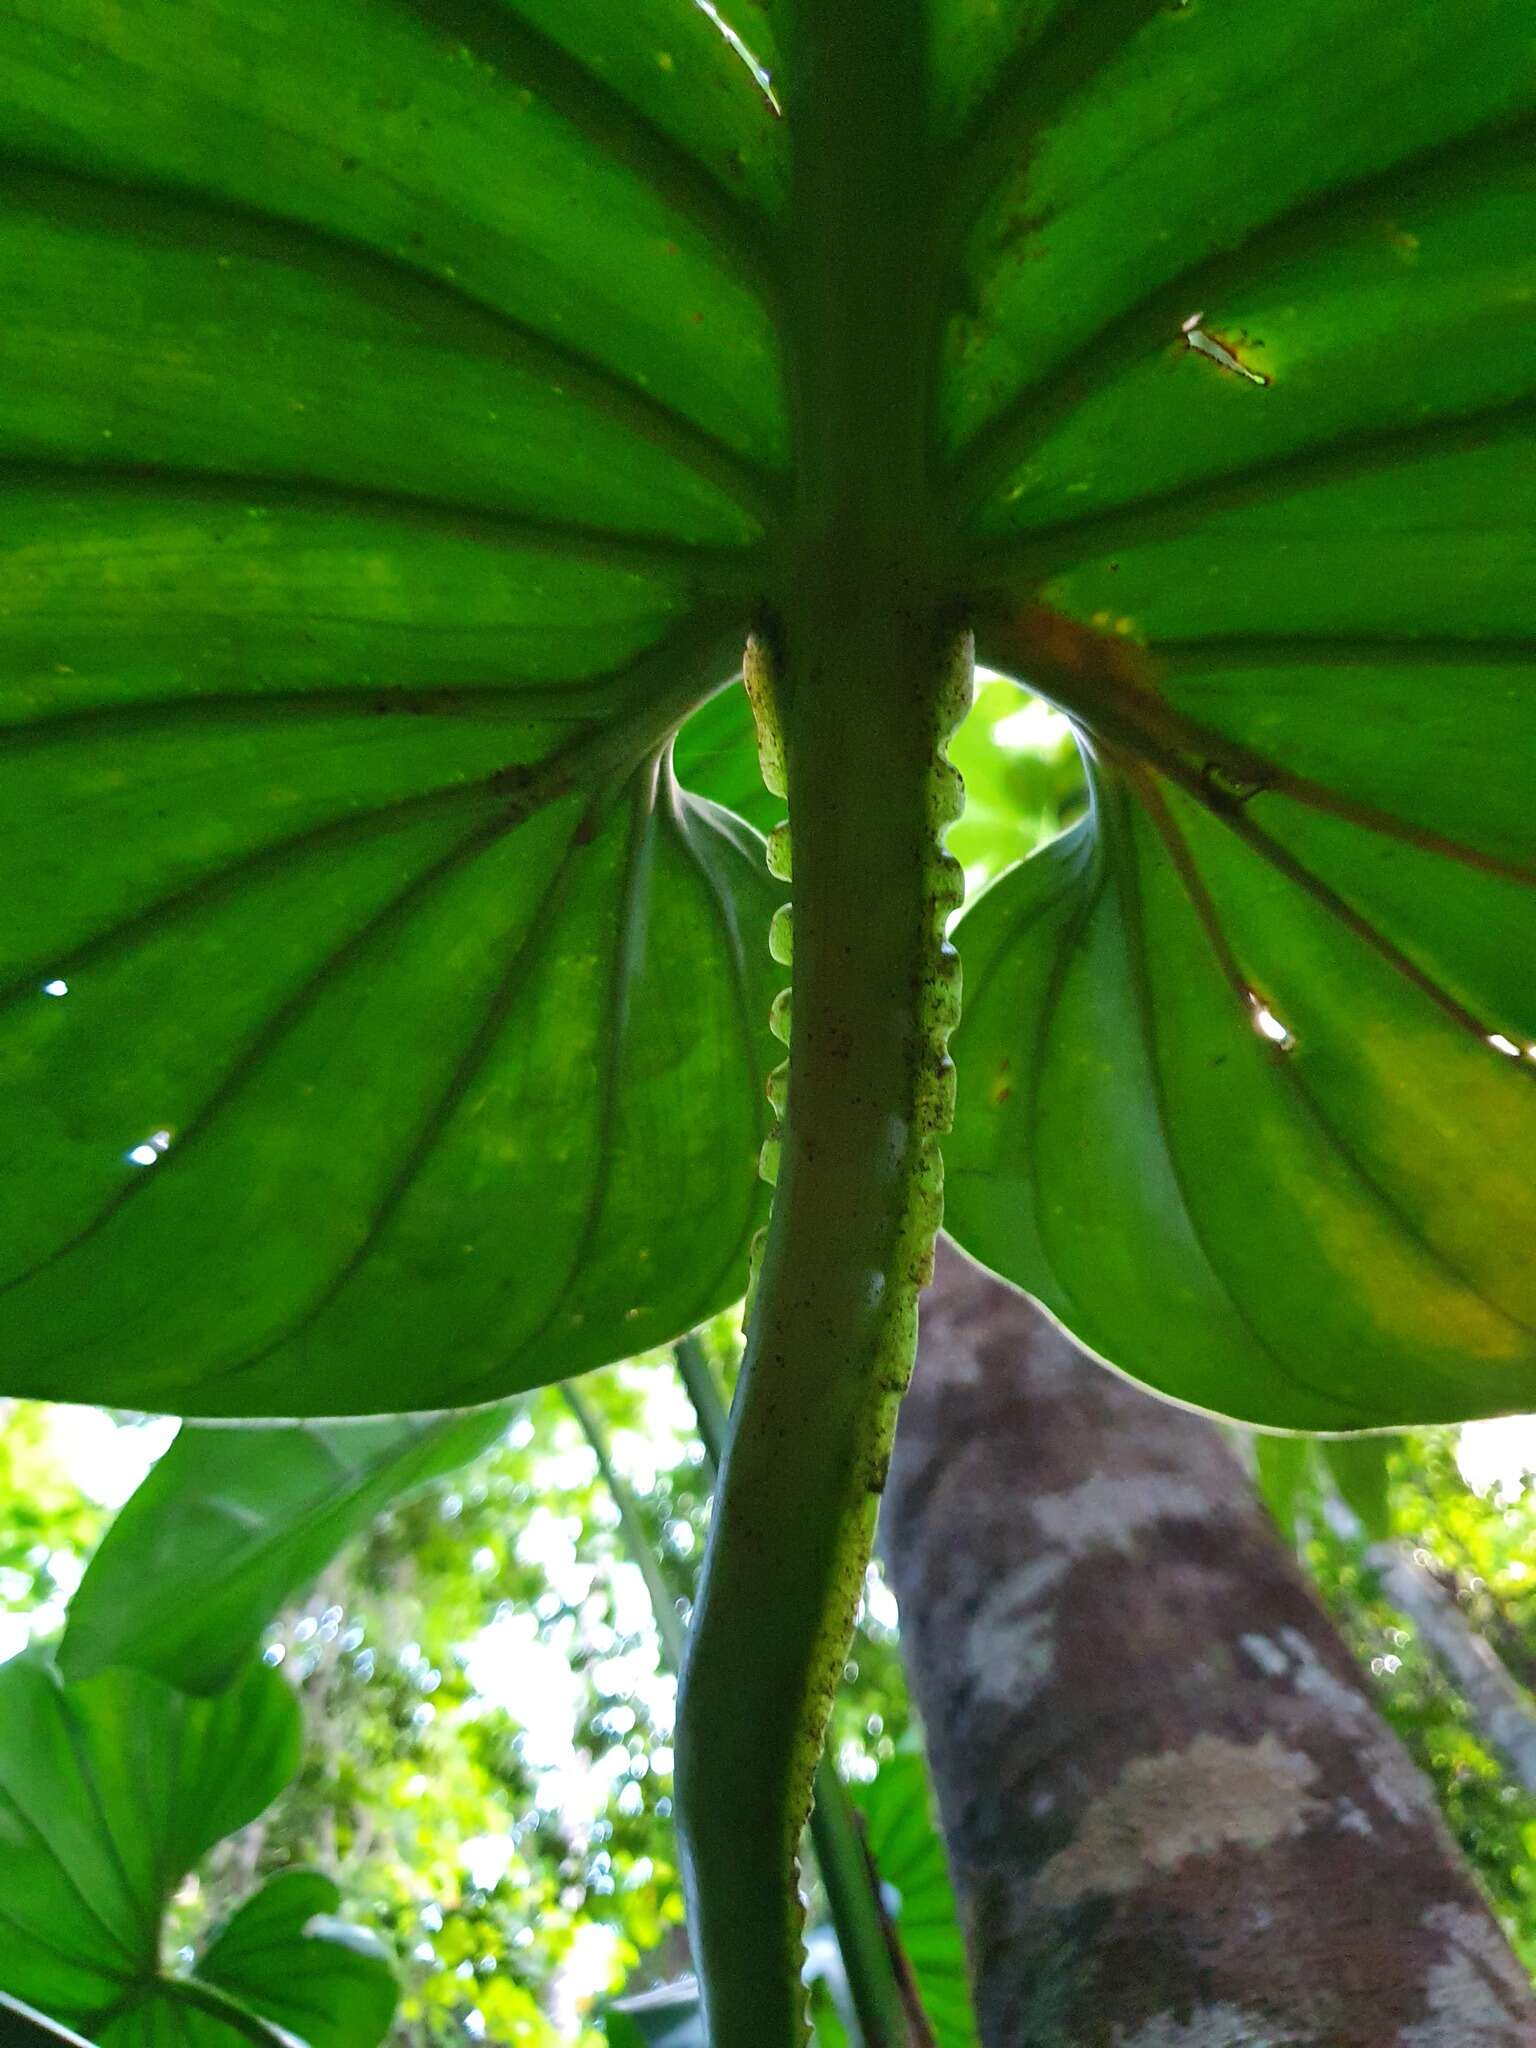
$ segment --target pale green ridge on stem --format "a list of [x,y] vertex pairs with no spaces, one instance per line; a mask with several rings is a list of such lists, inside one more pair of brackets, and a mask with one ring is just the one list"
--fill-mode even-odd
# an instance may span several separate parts
[[[969,700],[971,643],[940,618],[851,605],[841,592],[824,619],[789,622],[788,635],[817,666],[837,660],[849,689],[836,694],[852,731],[864,723],[848,704],[906,680],[896,709],[863,733],[861,767],[838,769],[825,713],[787,720],[790,805],[797,832],[794,1023],[787,1114],[763,1166],[778,1176],[774,1215],[764,1244],[680,1722],[679,1765],[692,1922],[716,2048],[775,2048],[804,2039],[795,1855],[859,1597],[897,1418],[915,1353],[918,1294],[929,1277],[942,1208],[941,1136],[951,1121],[954,1079],[945,1044],[959,1011],[959,964],[943,930],[960,897],[960,871],[939,840],[959,808],[960,784],[942,749]],[[851,803],[800,798],[841,773],[852,776]],[[870,667],[853,667],[854,649],[872,642]]]
[[[851,2000],[867,2048],[899,2048],[907,2039],[906,2007],[891,1947],[891,1929],[881,1900],[878,1875],[868,1855],[858,1817],[831,1756],[824,1752],[817,1768],[811,1826],[817,1866],[826,1895]],[[680,1339],[675,1349],[676,1363],[694,1410],[709,1466],[717,1482],[727,1433],[727,1418],[704,1349],[694,1334]]]

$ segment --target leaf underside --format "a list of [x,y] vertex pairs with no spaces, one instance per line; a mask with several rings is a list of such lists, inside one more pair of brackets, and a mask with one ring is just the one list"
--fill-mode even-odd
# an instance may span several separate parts
[[[690,0],[198,0],[0,0],[0,836],[0,1110],[23,1156],[0,1198],[0,1334],[7,1390],[200,1414],[328,1415],[481,1401],[660,1342],[738,1293],[756,1224],[773,885],[749,824],[679,787],[671,765],[765,825],[738,693],[716,698],[795,532],[778,313],[794,98],[759,6],[722,9],[773,83]],[[1536,1092],[1530,677],[1536,561],[1536,30],[1528,0],[1303,0],[1257,12],[1232,0],[930,0],[937,305],[932,510],[987,659],[1067,708],[1091,750],[1094,812],[1068,839],[999,882],[961,927],[968,991],[948,1213],[959,1238],[1118,1364],[1179,1397],[1267,1422],[1332,1430],[1536,1404]]]

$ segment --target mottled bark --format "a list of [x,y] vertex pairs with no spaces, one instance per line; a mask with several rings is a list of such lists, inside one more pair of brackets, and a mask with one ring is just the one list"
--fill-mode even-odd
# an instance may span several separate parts
[[1356,1672],[1215,1427],[1139,1392],[1087,1360],[1022,1300],[944,1248],[925,1312],[918,1371],[902,1417],[883,1531],[915,1692],[927,1722],[937,1787],[976,1975],[978,2012],[985,2048],[1529,2048],[1536,2043],[1536,2000],[1439,1819],[1427,1786],[1377,1716]]

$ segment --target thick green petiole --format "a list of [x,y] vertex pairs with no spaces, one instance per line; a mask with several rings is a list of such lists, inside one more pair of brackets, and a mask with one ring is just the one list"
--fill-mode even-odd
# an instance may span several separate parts
[[[796,2048],[805,2039],[795,1855],[862,1581],[941,1206],[940,1133],[949,1126],[952,1079],[944,1044],[958,1007],[958,964],[942,935],[960,892],[958,870],[940,848],[959,790],[942,748],[970,697],[970,640],[947,598],[956,580],[937,555],[929,476],[935,275],[925,258],[931,221],[925,9],[918,0],[782,0],[779,12],[792,155],[784,328],[797,488],[748,669],[770,783],[788,795],[794,1001],[782,1133],[764,1152],[777,1191],[750,1312],[746,1351],[680,1703],[677,1783],[684,1872],[713,2048]],[[773,950],[787,956],[791,929],[780,923]]]
[[[902,1988],[893,1958],[890,1928],[880,1899],[878,1878],[869,1859],[855,1809],[830,1754],[823,1754],[815,1775],[811,1830],[816,1856],[853,2006],[866,2048],[905,2048],[910,2039]],[[676,1363],[694,1409],[710,1464],[718,1478],[728,1429],[727,1417],[701,1344],[692,1334],[678,1341]]]
[[942,1209],[938,1137],[949,1121],[952,1078],[943,1046],[958,1005],[958,964],[941,935],[959,880],[938,842],[957,795],[941,746],[966,699],[970,650],[936,617],[900,604],[888,581],[842,580],[846,556],[829,564],[829,587],[785,622],[783,663],[799,687],[780,689],[796,880],[790,1082],[773,1217],[761,1265],[679,1719],[679,1783],[693,1932],[710,2015],[712,2048],[792,2048],[804,2038],[794,1857],[863,1578],[899,1400],[912,1365],[918,1297]]

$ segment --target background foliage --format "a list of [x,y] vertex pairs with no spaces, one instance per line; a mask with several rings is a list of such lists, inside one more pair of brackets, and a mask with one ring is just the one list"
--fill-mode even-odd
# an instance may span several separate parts
[[[538,2047],[603,2041],[593,2016],[602,1994],[670,1979],[687,1965],[668,1817],[672,1682],[659,1672],[651,1612],[588,1447],[557,1393],[544,1392],[519,1409],[497,1447],[386,1512],[269,1631],[267,1653],[297,1685],[304,1712],[305,1756],[297,1777],[263,1818],[215,1851],[177,1899],[177,1938],[190,1947],[262,1878],[303,1863],[338,1876],[346,1915],[381,1932],[399,1961],[405,1991],[390,2040],[400,2048],[444,2048],[468,2035]],[[1371,1676],[1380,1708],[1434,1782],[1447,1818],[1526,1964],[1536,1970],[1536,1800],[1510,1779],[1412,1627],[1384,1601],[1362,1546],[1329,1528],[1321,1476],[1300,1489],[1296,1526],[1305,1564]],[[1520,1476],[1520,1437],[1420,1431],[1397,1440],[1390,1459],[1390,1531],[1452,1588],[1464,1612],[1524,1681],[1536,1673],[1536,1498]],[[136,1423],[12,1403],[4,1415],[0,1534],[6,1648],[59,1627],[61,1601],[110,1515],[91,1495],[142,1462],[157,1434]],[[583,1383],[613,1432],[614,1451],[684,1601],[707,1527],[707,1493],[686,1412],[669,1376],[652,1362],[613,1368]],[[914,1736],[888,1596],[876,1580],[838,1704],[838,1754],[856,1786],[893,1758],[901,1771]],[[733,1343],[729,1317],[711,1332],[718,1356]]]

